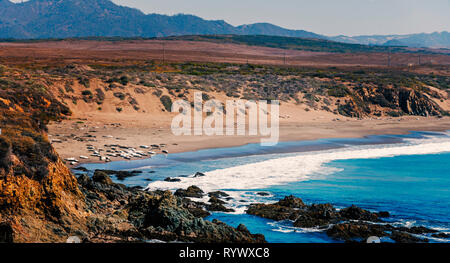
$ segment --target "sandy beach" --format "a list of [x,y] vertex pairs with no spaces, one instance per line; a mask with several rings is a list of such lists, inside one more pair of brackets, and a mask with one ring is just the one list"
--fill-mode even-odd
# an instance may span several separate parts
[[[187,152],[210,148],[217,148],[238,146],[253,143],[260,143],[261,136],[174,136],[171,131],[169,121],[150,120],[134,119],[128,115],[128,119],[112,120],[107,121],[100,118],[85,118],[75,117],[60,123],[52,123],[49,127],[49,139],[53,141],[53,145],[62,158],[74,158],[79,159],[80,163],[95,162],[102,162],[96,157],[90,157],[87,148],[89,144],[98,149],[105,149],[105,145],[120,145],[138,149],[143,145],[166,144],[164,148],[153,150],[159,155],[163,149],[170,153]],[[405,134],[411,131],[444,131],[450,129],[450,117],[438,118],[409,117],[380,119],[365,119],[361,120],[348,118],[335,118],[331,120],[330,119],[308,118],[304,121],[281,121],[280,126],[280,141],[313,140],[327,138],[356,138],[370,135],[389,134]],[[111,157],[111,161],[124,160],[119,157]],[[80,159],[79,156],[89,156],[89,159]]]

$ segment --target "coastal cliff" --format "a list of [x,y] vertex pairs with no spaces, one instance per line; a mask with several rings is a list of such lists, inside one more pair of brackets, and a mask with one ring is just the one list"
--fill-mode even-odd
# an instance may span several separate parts
[[40,85],[26,85],[16,82],[2,80],[0,94],[0,120],[2,132],[0,136],[0,201],[1,241],[16,242],[58,242],[63,241],[63,237],[57,235],[57,231],[62,231],[62,227],[69,231],[72,227],[77,228],[82,228],[84,214],[83,207],[82,194],[73,175],[60,159],[48,140],[45,132],[47,121],[61,119],[70,113],[69,109],[60,103]]
[[169,241],[213,242],[266,242],[262,235],[253,235],[244,227],[237,229],[220,222],[209,222],[193,215],[184,207],[181,198],[173,196],[170,192],[150,193],[116,184],[107,177],[96,176],[93,181],[88,177],[76,178],[66,166],[52,147],[46,135],[46,124],[51,120],[60,120],[71,114],[70,110],[49,93],[45,85],[1,80],[0,99],[0,120],[2,131],[0,138],[0,242],[65,242],[70,236],[76,236],[85,242],[143,242],[154,239]]

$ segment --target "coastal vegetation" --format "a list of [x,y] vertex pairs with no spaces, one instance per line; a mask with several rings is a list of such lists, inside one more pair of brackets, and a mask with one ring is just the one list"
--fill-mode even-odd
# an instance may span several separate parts
[[323,110],[349,117],[396,117],[404,115],[431,116],[448,115],[448,108],[442,108],[439,103],[448,100],[450,76],[445,74],[421,74],[398,69],[323,68],[289,67],[246,64],[211,63],[188,62],[184,63],[163,63],[156,61],[148,61],[139,63],[88,64],[89,70],[73,70],[81,66],[65,66],[62,73],[60,67],[46,67],[44,71],[55,78],[63,75],[84,79],[99,79],[109,86],[104,90],[83,90],[80,98],[87,102],[94,102],[94,92],[96,92],[96,103],[101,104],[107,92],[111,91],[115,97],[123,101],[128,101],[130,106],[139,111],[133,96],[122,91],[125,87],[132,85],[136,94],[150,93],[158,97],[164,110],[170,111],[172,101],[183,98],[192,91],[201,91],[205,94],[215,92],[224,94],[228,97],[236,99],[274,100],[306,106],[310,110]]

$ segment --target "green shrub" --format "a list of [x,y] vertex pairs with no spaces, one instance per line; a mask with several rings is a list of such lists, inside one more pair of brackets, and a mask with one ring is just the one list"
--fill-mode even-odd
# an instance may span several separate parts
[[338,87],[334,87],[328,90],[328,95],[334,97],[344,97],[351,93],[350,92],[348,88],[343,86],[336,86]]
[[164,107],[168,112],[171,112],[172,106],[172,101],[170,97],[166,95],[165,95],[161,97],[160,100]]
[[79,77],[78,80],[79,83],[87,88],[89,88],[90,84],[90,82],[88,78],[84,77]]
[[400,117],[404,114],[402,112],[396,111],[391,111],[387,112],[387,115],[391,117]]
[[122,76],[119,81],[119,83],[123,85],[124,86],[128,85],[129,81],[129,78],[126,76]]
[[124,100],[125,98],[125,94],[121,92],[117,92],[113,94],[113,95],[121,100]]
[[83,90],[82,93],[83,96],[92,96],[92,92],[89,90]]

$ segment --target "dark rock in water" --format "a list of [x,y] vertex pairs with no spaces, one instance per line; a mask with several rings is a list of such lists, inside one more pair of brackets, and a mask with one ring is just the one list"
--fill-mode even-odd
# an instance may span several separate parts
[[146,193],[142,193],[131,200],[129,213],[132,220],[139,223],[139,228],[147,239],[157,239],[165,241],[174,241],[206,243],[260,243],[266,241],[262,235],[255,235],[240,231],[219,221],[210,222],[194,216],[188,210],[183,207],[182,199],[175,196],[169,192],[165,192],[161,195],[153,195]]
[[88,242],[140,242],[155,239],[166,241],[193,242],[202,243],[261,243],[265,242],[264,236],[247,232],[241,227],[237,229],[218,221],[214,223],[202,219],[210,214],[204,210],[205,203],[195,202],[188,199],[175,196],[169,191],[159,191],[149,192],[113,183],[109,185],[95,182],[85,175],[78,178],[80,188],[86,199],[86,208],[94,214],[87,223],[87,233],[78,235]]
[[439,238],[450,238],[450,235],[445,233],[436,233],[438,234],[433,234],[432,237]]
[[298,216],[300,212],[299,208],[304,208],[306,206],[301,199],[293,196],[288,196],[276,203],[272,204],[253,204],[248,207],[247,213],[250,214],[262,217],[279,221],[288,219],[295,220]]
[[421,226],[414,226],[410,228],[404,227],[400,227],[396,228],[396,230],[404,232],[407,232],[413,234],[422,234],[435,233],[439,232],[437,230],[431,229]]
[[285,220],[289,219],[294,220],[298,217],[298,211],[292,208],[281,206],[277,204],[251,204],[247,210],[247,214],[249,214],[261,217],[278,221]]
[[373,213],[358,207],[354,205],[351,206],[351,207],[340,210],[339,213],[342,218],[348,220],[360,220],[374,222],[380,221],[379,220],[377,213]]
[[148,173],[152,174],[156,172],[154,171],[149,171]]
[[326,233],[332,238],[342,240],[349,242],[354,241],[362,241],[372,236],[382,237],[387,235],[385,231],[387,227],[381,225],[362,223],[354,222],[356,223],[343,223],[335,225],[328,229]]
[[321,227],[329,225],[335,223],[339,221],[339,216],[334,207],[330,204],[314,204],[298,212],[298,216],[294,223],[295,228],[296,227],[308,228],[315,227]]
[[292,196],[287,196],[283,199],[278,202],[278,205],[291,208],[302,208],[306,207],[306,206],[301,199],[291,195]]
[[144,180],[150,182],[148,181],[153,181],[153,180],[149,178],[145,178]]
[[139,174],[143,173],[143,171],[135,170],[130,172],[133,174]]
[[204,194],[204,193],[199,187],[195,186],[191,186],[186,189],[187,190],[182,189],[178,189],[175,193],[176,196],[183,197],[202,198]]
[[202,218],[212,215],[207,211],[205,209],[206,204],[199,202],[194,202],[187,198],[183,198],[183,207],[187,209],[190,213],[196,217]]
[[378,217],[382,218],[386,218],[390,217],[390,213],[386,211],[381,211],[377,213]]
[[256,195],[263,196],[268,196],[271,194],[264,192],[259,192],[255,194],[258,194]]
[[226,204],[226,202],[214,196],[213,196],[209,199],[209,203],[211,204],[205,206],[209,211],[228,212],[234,212],[234,210],[225,207],[224,204]]
[[411,235],[413,234],[397,231],[394,230],[390,236],[391,239],[399,243],[428,243],[429,241],[428,239],[424,239]]
[[324,227],[344,221],[353,220],[360,220],[374,222],[378,222],[379,220],[378,215],[355,206],[343,209],[339,212],[330,204],[313,204],[309,206],[305,205],[301,199],[294,196],[286,196],[285,198],[274,204],[253,204],[248,208],[247,213],[258,216],[279,221],[288,219],[296,221],[292,224],[296,227],[308,228],[317,227]]
[[216,191],[214,192],[209,192],[208,195],[210,197],[214,197],[219,198],[224,197],[228,197],[230,196],[226,193],[221,191]]
[[302,200],[293,196],[288,196],[278,202],[273,204],[251,204],[246,213],[278,221],[290,219],[294,221],[293,226],[304,228],[320,228],[326,230],[327,235],[332,238],[349,242],[361,242],[372,236],[383,237],[389,237],[396,242],[407,243],[428,242],[428,240],[413,236],[412,234],[418,234],[437,233],[437,231],[423,227],[410,227],[412,228],[400,227],[396,228],[388,224],[375,224],[381,222],[380,217],[390,217],[389,212],[385,212],[373,213],[353,205],[353,206],[337,211],[332,204],[313,204],[309,206],[304,204]]
[[247,227],[243,224],[240,224],[237,228],[238,231],[245,233],[250,234],[250,232]]
[[134,171],[130,172],[126,171],[106,170],[97,170],[95,171],[103,172],[109,175],[114,175],[116,176],[118,180],[122,181],[129,177],[131,177],[135,176],[139,173],[141,173],[141,171]]
[[77,168],[73,168],[73,170],[80,171],[88,172],[89,170],[87,168],[83,167],[75,167]]
[[164,178],[164,181],[169,182],[180,182],[181,180],[181,179],[169,177],[168,176],[165,180]]
[[211,203],[213,204],[206,205],[206,209],[213,212],[224,212],[228,213],[230,212],[234,212],[235,210],[226,207],[222,204],[218,203]]
[[204,173],[198,172],[194,175],[194,178],[206,176]]
[[92,178],[93,181],[99,183],[109,185],[113,183],[110,177],[105,172],[96,170]]
[[222,204],[226,204],[226,202],[222,200],[221,200],[218,198],[214,196],[212,196],[209,200],[210,203]]

